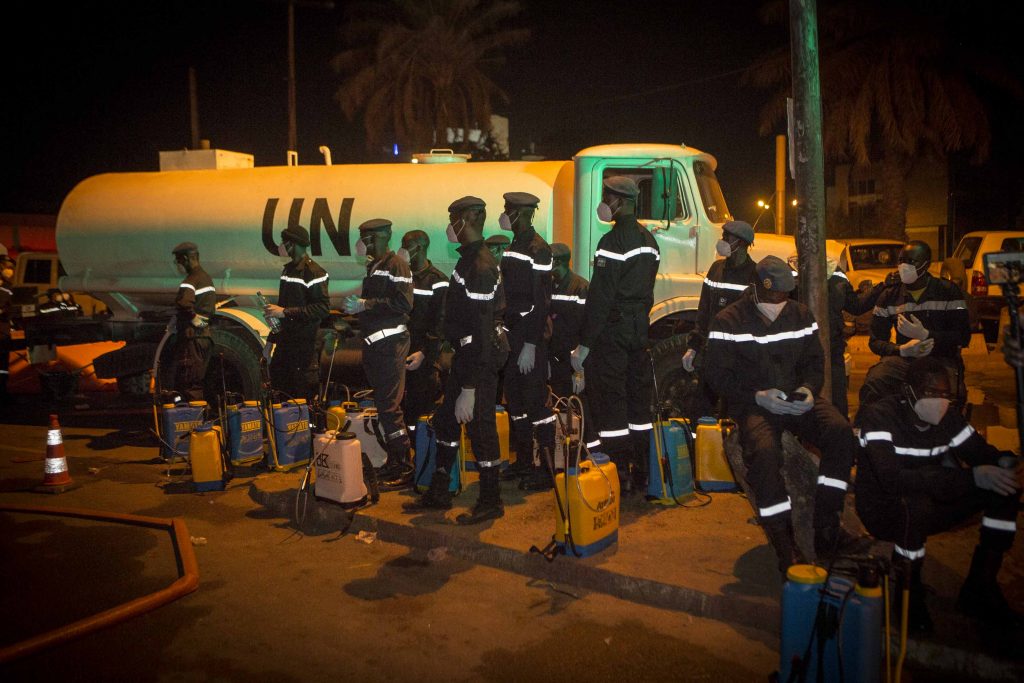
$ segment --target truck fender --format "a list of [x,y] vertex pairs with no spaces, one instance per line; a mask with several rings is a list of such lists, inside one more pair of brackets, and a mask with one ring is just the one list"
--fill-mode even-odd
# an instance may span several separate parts
[[266,340],[270,333],[269,327],[263,318],[262,311],[256,308],[238,307],[223,307],[216,310],[215,316],[226,318],[235,322],[252,334],[259,347],[264,347]]
[[691,296],[682,296],[667,299],[657,303],[651,308],[650,318],[652,325],[662,319],[673,315],[687,311],[696,311],[699,303],[699,296],[695,297]]

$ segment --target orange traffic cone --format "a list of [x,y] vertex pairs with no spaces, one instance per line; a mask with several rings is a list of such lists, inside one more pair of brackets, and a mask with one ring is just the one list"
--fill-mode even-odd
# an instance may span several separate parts
[[60,493],[72,487],[73,481],[69,474],[67,461],[64,451],[62,434],[57,414],[51,414],[49,428],[47,432],[47,446],[44,464],[44,478],[42,484],[35,490],[51,493]]

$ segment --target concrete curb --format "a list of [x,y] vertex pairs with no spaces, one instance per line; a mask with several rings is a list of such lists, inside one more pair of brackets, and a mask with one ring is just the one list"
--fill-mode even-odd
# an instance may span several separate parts
[[[312,535],[342,531],[346,533],[375,532],[380,540],[423,550],[445,546],[450,554],[466,561],[537,579],[563,584],[658,608],[673,610],[777,634],[781,618],[780,607],[734,595],[713,595],[695,589],[617,573],[588,563],[587,559],[560,558],[551,563],[535,554],[466,538],[438,527],[404,525],[373,516],[368,509],[348,511],[333,505],[319,502],[311,497],[307,504],[307,515],[301,530]],[[973,679],[997,681],[1024,681],[1024,662],[997,658],[986,654],[929,641],[910,639],[908,643],[907,661],[926,668]],[[255,481],[249,487],[250,498],[271,512],[294,521],[296,489],[270,491],[260,488]]]

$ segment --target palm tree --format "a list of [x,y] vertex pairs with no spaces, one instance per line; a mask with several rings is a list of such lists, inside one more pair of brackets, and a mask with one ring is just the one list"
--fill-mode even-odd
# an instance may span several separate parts
[[[1024,92],[1019,81],[994,58],[989,37],[977,21],[992,22],[994,16],[978,7],[991,5],[994,12],[1000,4],[979,0],[975,3],[925,2],[910,0],[826,0],[819,9],[820,65],[823,112],[823,139],[826,155],[830,160],[877,166],[881,196],[879,231],[898,239],[904,238],[907,203],[906,178],[915,161],[928,153],[943,159],[955,151],[970,155],[976,164],[989,156],[991,136],[987,99],[994,92],[1021,98]],[[785,115],[785,100],[791,91],[789,47],[764,56],[748,71],[747,80],[757,86],[775,91],[761,112],[761,133],[768,134]],[[787,3],[775,1],[764,6],[761,17],[768,23],[780,23],[787,18]]]
[[502,64],[501,49],[524,42],[530,35],[527,29],[508,28],[507,22],[521,11],[521,5],[513,0],[391,0],[387,2],[364,3],[353,7],[342,33],[349,48],[335,56],[331,65],[346,77],[335,95],[349,121],[362,111],[368,149],[393,141],[420,150],[445,141],[447,128],[467,130],[478,128],[487,132],[494,99],[507,100],[505,93],[492,81],[487,72]]

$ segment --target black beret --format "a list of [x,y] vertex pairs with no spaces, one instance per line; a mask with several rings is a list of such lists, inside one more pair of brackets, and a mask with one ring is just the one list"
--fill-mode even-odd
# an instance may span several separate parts
[[281,232],[282,241],[289,241],[300,246],[308,247],[310,244],[309,232],[302,225],[295,225],[287,228]]
[[178,254],[185,253],[198,252],[198,248],[196,244],[190,241],[186,241],[181,243],[172,249],[172,254]]
[[496,234],[489,237],[485,239],[485,244],[489,246],[498,245],[506,246],[510,244],[510,239],[505,235],[500,234]]
[[777,256],[769,255],[757,263],[756,270],[760,285],[767,290],[789,292],[795,288],[795,279],[790,265]]
[[618,195],[629,198],[636,198],[639,192],[636,182],[631,178],[624,176],[612,176],[605,179],[603,185],[606,190]]
[[486,202],[478,197],[470,196],[465,196],[452,202],[448,208],[449,213],[458,213],[471,208],[481,207],[481,208],[486,206]]
[[554,259],[565,258],[571,258],[571,250],[569,246],[563,243],[552,243],[550,246],[552,258]]
[[540,199],[534,195],[526,192],[510,192],[503,195],[506,205],[516,207],[533,208],[537,208]]
[[744,240],[748,245],[754,243],[754,230],[747,222],[734,220],[728,221],[722,227],[723,231],[727,232]]
[[381,218],[376,218],[363,222],[358,228],[360,233],[369,232],[386,229],[390,230],[392,226],[392,222],[389,220]]

